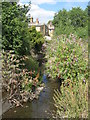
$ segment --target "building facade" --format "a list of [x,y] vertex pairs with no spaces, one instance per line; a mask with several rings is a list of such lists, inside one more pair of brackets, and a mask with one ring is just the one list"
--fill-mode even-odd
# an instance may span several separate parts
[[54,26],[50,20],[50,24],[49,22],[48,24],[49,36],[51,36],[52,37],[54,33]]
[[35,22],[33,21],[33,17],[31,17],[28,25],[30,26],[28,27],[35,26],[36,30],[39,32],[40,32],[45,36],[51,36],[52,38],[54,31],[54,27],[51,22],[49,26],[49,23],[48,25],[39,23],[39,20],[37,18]]

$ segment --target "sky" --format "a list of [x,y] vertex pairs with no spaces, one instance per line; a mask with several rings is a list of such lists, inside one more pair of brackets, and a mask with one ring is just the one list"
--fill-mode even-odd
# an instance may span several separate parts
[[[31,0],[31,8],[29,12],[28,11],[27,15],[30,14],[34,19],[34,21],[38,18],[41,24],[42,23],[46,23],[50,20],[52,20],[55,14],[56,13],[60,10],[64,9],[63,8],[67,10],[73,9],[71,8],[74,7],[82,7],[80,8],[85,9],[87,7],[88,3],[89,0]],[[21,5],[26,4],[26,5],[28,4],[30,0],[20,0],[19,3]]]

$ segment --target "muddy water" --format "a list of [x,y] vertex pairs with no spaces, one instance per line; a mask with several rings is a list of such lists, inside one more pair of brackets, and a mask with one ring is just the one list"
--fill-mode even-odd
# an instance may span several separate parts
[[3,114],[3,118],[50,118],[52,117],[52,113],[54,109],[55,110],[53,98],[54,89],[58,89],[59,87],[59,83],[57,81],[49,80],[47,79],[45,75],[43,77],[43,82],[45,83],[45,87],[42,92],[41,92],[39,97],[38,100],[34,100],[31,102],[26,103],[25,102],[24,107],[21,107],[13,108],[9,110],[5,113]]

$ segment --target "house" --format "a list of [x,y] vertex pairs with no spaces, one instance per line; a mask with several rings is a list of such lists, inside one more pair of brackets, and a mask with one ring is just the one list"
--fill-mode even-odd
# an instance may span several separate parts
[[48,24],[49,25],[39,23],[38,17],[34,23],[33,18],[34,17],[31,17],[28,25],[30,26],[28,27],[35,26],[36,30],[39,32],[40,32],[45,36],[51,36],[52,38],[54,30],[54,26],[50,23],[50,25]]
[[51,36],[52,37],[54,33],[54,28],[55,30],[53,23],[52,25],[52,21],[51,20],[48,24],[49,36]]

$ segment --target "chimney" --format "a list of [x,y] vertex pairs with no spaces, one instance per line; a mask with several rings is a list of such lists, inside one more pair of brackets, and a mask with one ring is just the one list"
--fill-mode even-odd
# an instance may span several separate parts
[[39,21],[37,17],[36,22],[36,24],[39,24]]
[[33,17],[30,18],[30,23],[33,23]]
[[50,20],[50,28],[52,26],[52,22]]

